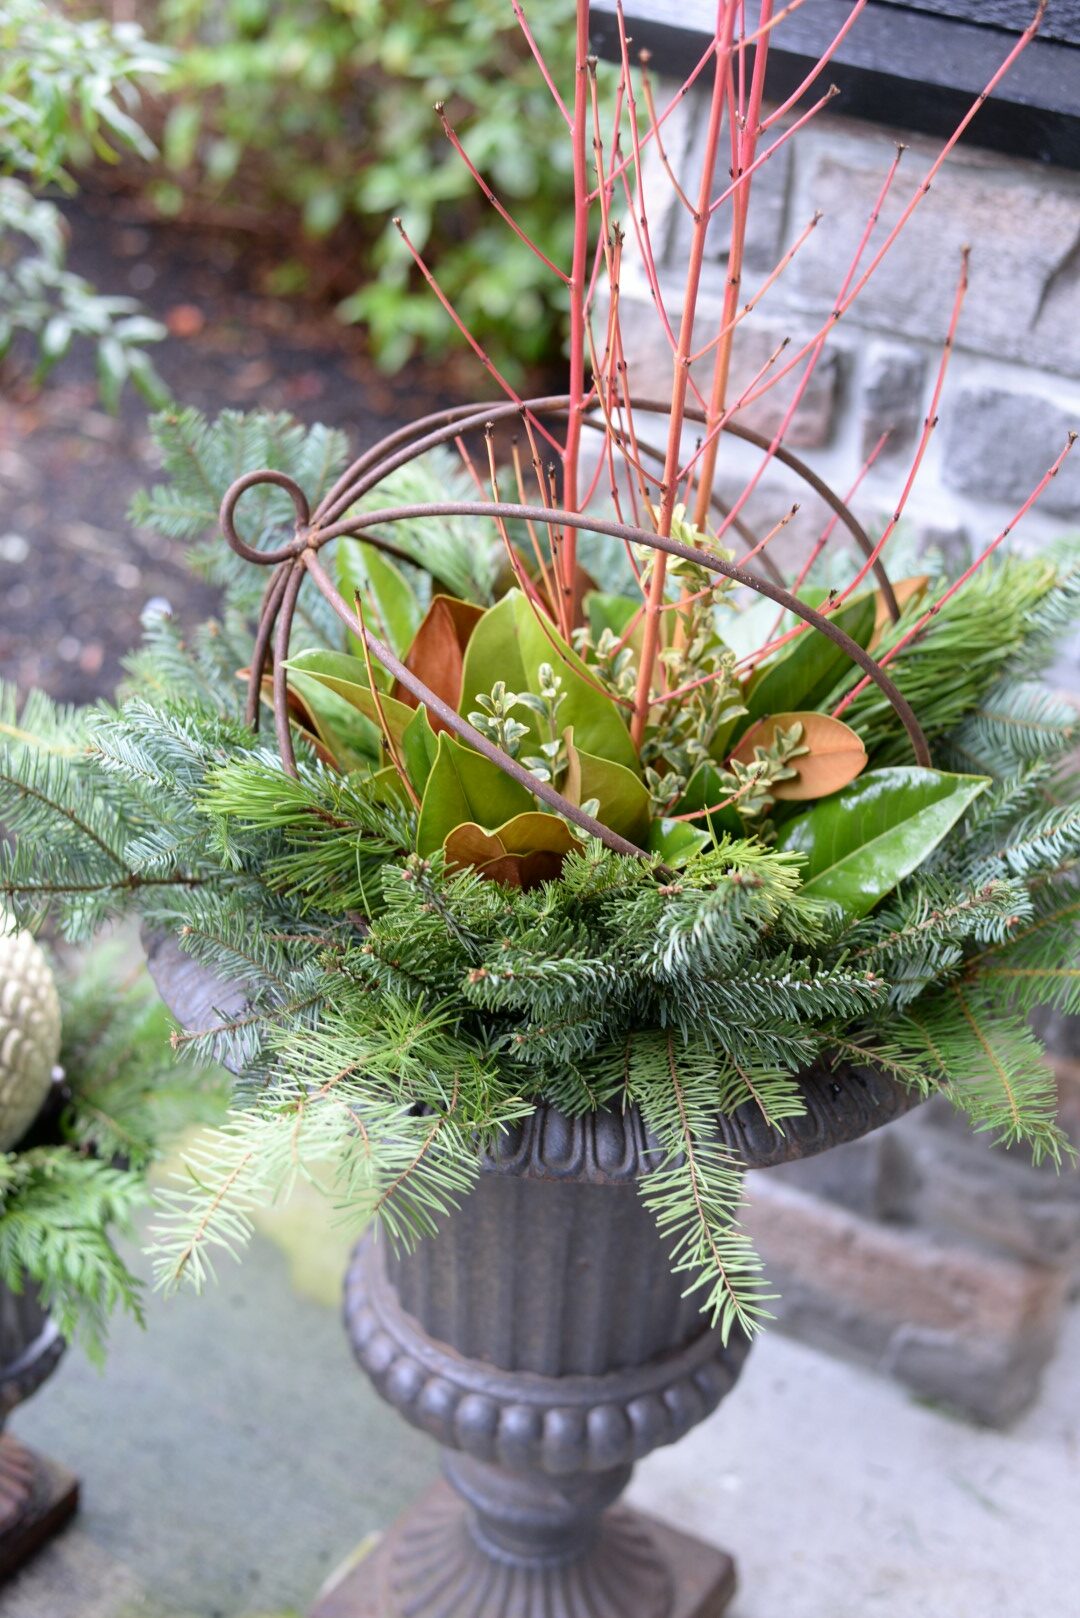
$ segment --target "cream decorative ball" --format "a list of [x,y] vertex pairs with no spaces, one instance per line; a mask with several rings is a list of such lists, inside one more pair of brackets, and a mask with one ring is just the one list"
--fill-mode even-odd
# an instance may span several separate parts
[[15,932],[9,919],[0,912],[0,1151],[9,1151],[25,1135],[45,1100],[60,1050],[61,1010],[55,981],[44,953],[28,932]]

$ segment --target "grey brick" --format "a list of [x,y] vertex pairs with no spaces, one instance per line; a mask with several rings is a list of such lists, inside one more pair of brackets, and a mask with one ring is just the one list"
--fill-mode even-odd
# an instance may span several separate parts
[[[1054,399],[1037,393],[1012,392],[992,387],[968,387],[952,399],[944,416],[944,480],[951,488],[975,496],[1019,507],[1063,448],[1069,431],[1080,427],[1080,409],[1069,409]],[[1080,519],[1080,453],[1070,457],[1039,500],[1040,509],[1075,520]]]
[[868,457],[884,433],[890,435],[881,453],[881,459],[893,457],[909,449],[920,427],[924,413],[923,395],[926,370],[926,358],[919,350],[887,343],[875,343],[870,348],[866,358],[860,402],[863,455]]
[[[1043,176],[1026,164],[960,160],[945,167],[846,318],[888,332],[941,342],[947,330],[964,244],[972,247],[970,285],[959,332],[960,347],[1080,375],[1080,189],[1072,175]],[[851,159],[836,154],[852,147],[852,137],[837,127],[834,142],[811,151],[798,202],[821,208],[825,215],[813,238],[796,257],[784,281],[790,294],[824,313],[829,309],[873,206],[892,148],[886,136],[856,139]],[[918,143],[885,204],[875,240],[881,243],[928,166],[924,143]]]
[[[781,258],[792,163],[793,147],[789,141],[753,174],[749,183],[751,194],[744,254],[744,269],[752,273],[768,273]],[[692,127],[687,154],[675,167],[690,202],[696,202],[696,193],[689,188],[698,184],[703,162],[707,105],[699,96],[696,117]],[[664,261],[674,267],[685,266],[689,253],[693,221],[686,207],[678,200],[671,214],[671,225]],[[731,201],[719,209],[709,225],[706,247],[706,265],[727,269],[732,208]],[[728,147],[721,146],[713,195],[718,196],[730,185],[730,176],[725,165]],[[706,268],[706,279],[711,288],[722,284],[722,276],[709,275]],[[781,131],[770,131],[770,144]]]

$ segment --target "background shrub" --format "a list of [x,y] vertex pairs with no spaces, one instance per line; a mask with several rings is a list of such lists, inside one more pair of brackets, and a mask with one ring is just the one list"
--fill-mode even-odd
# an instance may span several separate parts
[[[271,288],[288,293],[311,279],[313,261],[329,289],[339,291],[343,316],[369,324],[376,355],[387,368],[401,365],[421,342],[430,354],[454,339],[452,324],[414,269],[390,221],[398,213],[466,322],[503,364],[545,363],[557,350],[561,287],[493,212],[444,136],[432,104],[442,101],[470,156],[525,229],[557,261],[570,262],[569,141],[506,0],[150,0],[143,19],[150,33],[177,51],[162,142],[167,174],[154,187],[162,209],[178,214],[193,200],[226,210],[286,211],[294,217],[299,249],[275,264]],[[573,81],[573,0],[532,0],[526,15],[567,98]]]

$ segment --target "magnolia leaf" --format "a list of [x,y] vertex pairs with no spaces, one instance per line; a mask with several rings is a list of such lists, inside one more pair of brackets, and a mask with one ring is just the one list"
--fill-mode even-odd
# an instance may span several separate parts
[[[902,613],[910,602],[917,601],[926,591],[930,583],[930,575],[925,574],[910,577],[894,582],[892,586],[896,603]],[[880,643],[884,634],[892,623],[892,619],[882,591],[878,590],[875,594],[875,606],[876,610],[874,631],[868,647],[872,652]]]
[[799,772],[796,777],[775,782],[770,788],[771,795],[778,801],[799,801],[824,797],[841,789],[862,772],[867,762],[865,747],[857,733],[841,721],[821,713],[800,711],[773,715],[756,723],[742,738],[730,757],[746,766],[755,760],[755,747],[770,748],[778,730],[790,730],[796,723],[802,727],[800,744],[809,750],[790,759],[789,767]]
[[684,865],[712,841],[710,834],[695,828],[688,823],[672,819],[653,820],[650,826],[647,846],[649,851],[660,855],[665,864],[676,868]]
[[578,845],[566,823],[554,815],[531,811],[516,816],[491,833],[472,821],[453,829],[442,845],[450,867],[472,866],[485,876],[509,886],[528,888],[559,876],[565,854]]
[[[571,605],[571,615],[574,622],[579,623],[584,615],[584,604],[586,599],[597,591],[597,581],[578,563],[575,568]],[[545,604],[554,620],[557,614],[556,604],[553,600],[542,575],[537,572],[535,576],[535,585],[538,598]],[[560,588],[553,571],[549,568],[549,576],[556,588]]]
[[[445,595],[435,595],[404,660],[405,666],[435,694],[456,711],[460,703],[464,653],[473,632],[484,613],[484,609]],[[419,699],[399,682],[395,680],[390,695],[413,710],[420,705]],[[434,714],[429,714],[432,726],[435,731],[446,731],[448,727]]]
[[[810,710],[819,707],[852,665],[849,655],[817,629],[809,627],[800,636],[755,672],[746,689],[747,717],[740,723],[740,733],[756,720],[775,713]],[[861,594],[830,615],[830,621],[864,648],[873,634],[875,618],[875,597],[871,594]]]
[[[287,685],[286,694],[286,705],[289,718],[302,732],[306,740],[322,763],[334,770],[342,770],[335,750],[320,737],[315,716],[310,706],[303,699],[298,691]],[[274,706],[273,678],[267,673],[260,681],[260,700],[272,713]],[[238,671],[237,677],[245,682],[250,679],[250,669],[245,668]]]
[[544,663],[550,664],[561,679],[564,699],[559,711],[560,724],[573,726],[577,742],[589,753],[622,765],[636,774],[640,774],[640,764],[620,709],[550,623],[538,621],[535,609],[521,592],[513,591],[506,599],[513,601],[518,631],[518,645],[526,676],[526,689],[539,691],[539,666]]
[[[466,714],[477,706],[477,697],[490,693],[496,682],[503,681],[509,693],[529,690],[529,681],[520,651],[516,612],[512,592],[483,614],[471,636],[465,651],[460,690],[460,712]],[[539,717],[523,705],[514,709],[513,717],[529,729],[518,750],[527,756],[548,738],[540,727]]]
[[595,817],[612,830],[640,845],[647,836],[650,820],[650,800],[648,791],[640,778],[624,766],[583,751],[575,745],[568,727],[567,738],[568,770],[562,787],[563,795],[577,807],[593,798],[599,802]]
[[851,916],[864,916],[899,882],[923,864],[978,795],[990,784],[989,778],[951,774],[912,766],[874,770],[783,827],[776,847],[805,853],[804,892],[839,903]]
[[557,880],[561,874],[564,855],[544,850],[539,850],[523,855],[506,854],[488,861],[477,868],[479,874],[504,886],[520,888],[527,891],[547,881]]
[[563,855],[576,846],[576,840],[565,821],[555,815],[533,810],[515,816],[491,832],[472,822],[466,822],[454,829],[443,842],[449,861],[456,864],[480,864],[504,854],[520,855],[540,851]]
[[320,755],[324,762],[345,772],[367,767],[379,761],[381,754],[381,736],[378,728],[345,698],[312,676],[290,668],[288,680],[291,710],[296,713],[298,706],[302,706],[301,720],[323,746]]
[[294,673],[307,676],[341,697],[382,730],[384,721],[395,747],[399,744],[404,731],[413,716],[412,709],[390,695],[379,693],[377,702],[368,682],[365,661],[347,654],[315,649],[310,649],[299,653],[284,665],[290,672],[290,681]]
[[[388,643],[399,656],[403,656],[414,640],[423,618],[422,607],[410,583],[388,557],[373,545],[351,538],[339,540],[337,557],[339,585],[346,602],[351,605],[355,594],[359,593],[367,627]],[[350,635],[350,644],[362,654],[362,646],[357,638]]]
[[591,636],[594,642],[598,641],[605,627],[617,636],[621,636],[634,615],[641,608],[641,601],[630,597],[593,591],[586,596],[584,604]]
[[365,788],[376,801],[387,804],[402,805],[411,809],[412,801],[404,784],[395,767],[390,765],[370,774],[365,783]]
[[401,735],[401,754],[409,778],[416,792],[422,796],[437,753],[438,738],[431,725],[427,711],[422,705],[413,714]]
[[523,854],[542,851],[564,854],[578,846],[578,841],[565,821],[555,814],[533,810],[516,816],[498,828],[496,833],[507,854]]
[[435,761],[429,773],[423,795],[417,835],[417,851],[424,856],[442,847],[448,835],[465,822],[471,821],[490,829],[534,808],[532,794],[487,758],[464,746],[444,730],[439,736]]

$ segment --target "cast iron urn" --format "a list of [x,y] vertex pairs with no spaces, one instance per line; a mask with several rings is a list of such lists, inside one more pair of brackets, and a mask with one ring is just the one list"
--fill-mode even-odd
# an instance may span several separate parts
[[[738,1378],[750,1344],[738,1334],[725,1344],[671,1269],[667,1248],[639,1194],[639,1182],[660,1160],[635,1111],[604,1111],[572,1120],[545,1104],[482,1157],[476,1186],[433,1236],[404,1253],[369,1233],[355,1251],[345,1284],[345,1324],[358,1360],[383,1398],[442,1447],[445,1481],[436,1484],[358,1564],[321,1594],[310,1618],[718,1618],[736,1587],[731,1557],[617,1503],[638,1458],[679,1438],[713,1411]],[[876,1069],[841,1066],[808,1070],[801,1079],[807,1111],[775,1131],[752,1106],[716,1119],[719,1137],[749,1167],[766,1168],[858,1138],[911,1108],[917,1096]],[[199,1027],[212,1008],[229,1013],[243,1003],[242,991],[217,984],[169,939],[148,940],[150,968],[167,1003],[184,1024]]]

